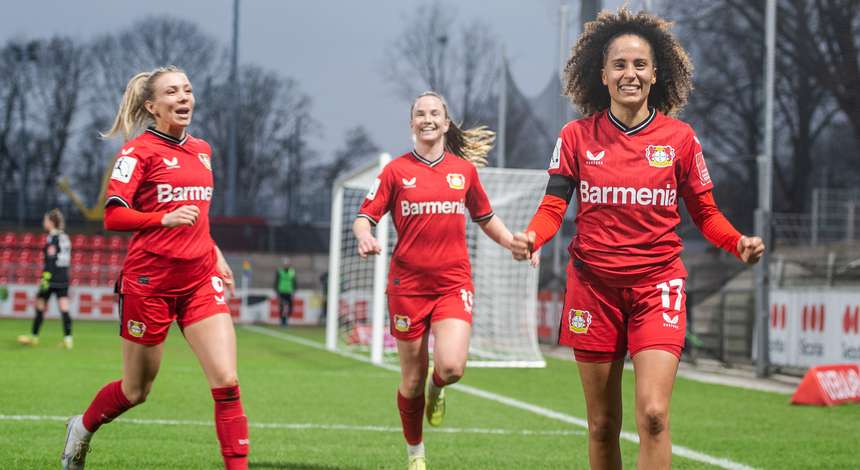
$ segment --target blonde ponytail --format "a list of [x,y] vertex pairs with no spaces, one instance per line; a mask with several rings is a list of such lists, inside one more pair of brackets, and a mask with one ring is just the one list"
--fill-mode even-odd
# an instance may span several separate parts
[[122,134],[124,141],[128,141],[137,131],[146,127],[153,122],[153,118],[144,106],[145,102],[152,99],[154,94],[154,82],[161,74],[174,72],[184,73],[180,68],[172,65],[164,67],[160,67],[150,72],[139,73],[132,77],[128,83],[114,121],[110,129],[100,134],[103,139],[109,139],[118,134]]
[[452,121],[446,134],[446,149],[450,152],[472,163],[477,167],[485,167],[488,163],[487,156],[493,146],[496,134],[485,126],[479,126],[464,130],[462,129]]

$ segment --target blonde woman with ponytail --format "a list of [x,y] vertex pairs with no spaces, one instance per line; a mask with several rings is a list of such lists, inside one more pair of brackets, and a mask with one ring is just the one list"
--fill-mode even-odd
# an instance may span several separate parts
[[[471,217],[491,239],[506,248],[510,247],[512,234],[493,210],[478,177],[476,166],[484,166],[495,135],[484,127],[462,130],[450,118],[447,103],[441,95],[427,91],[414,100],[410,114],[414,150],[391,161],[381,172],[362,205],[353,226],[361,258],[380,253],[382,248],[370,229],[389,211],[398,235],[388,275],[387,291],[391,335],[396,337],[402,375],[396,397],[407,447],[409,470],[426,469],[422,427],[425,413],[431,426],[440,426],[445,413],[444,386],[458,382],[464,373],[469,349],[474,291],[465,239],[465,215],[467,208]],[[428,338],[431,331],[434,337],[434,367],[425,398],[429,359]]]
[[212,152],[208,143],[187,133],[196,103],[191,84],[182,69],[170,66],[138,74],[129,81],[112,127],[102,135],[106,139],[120,134],[125,142],[116,159],[107,191],[104,226],[108,230],[133,232],[124,266],[116,287],[122,344],[123,370],[122,378],[106,385],[99,391],[84,413],[69,418],[62,462],[63,469],[83,469],[92,434],[100,427],[146,399],[160,367],[164,341],[172,322],[176,321],[203,368],[214,400],[216,430],[225,469],[248,469],[248,426],[241,402],[237,375],[235,334],[224,290],[233,290],[233,275],[222,254],[211,238],[208,214],[213,193]]

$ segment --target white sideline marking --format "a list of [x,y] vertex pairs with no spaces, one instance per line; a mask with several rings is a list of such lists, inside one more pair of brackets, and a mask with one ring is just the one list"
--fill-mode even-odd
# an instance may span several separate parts
[[[463,384],[455,384],[448,387],[462,392],[559,421],[588,429],[587,428],[587,421],[579,418],[536,405]],[[399,373],[399,367],[383,364],[373,364],[367,357],[343,351],[329,351],[324,344],[287,334],[256,326],[241,326],[240,328],[261,334],[307,346],[313,348],[333,353]],[[673,444],[672,449],[673,454],[692,460],[712,465],[729,470],[754,470],[754,468],[726,458],[715,457],[683,446]],[[622,431],[620,438],[639,444],[638,434]]]
[[[401,427],[336,424],[294,423],[265,423],[249,422],[249,428],[269,429],[314,430],[358,431],[369,432],[402,433]],[[484,428],[434,428],[424,430],[434,433],[463,434],[510,435],[525,436],[568,436],[573,435],[584,436],[585,432],[581,431],[561,430],[519,430]],[[130,424],[214,427],[214,423],[210,421],[182,420],[152,419],[138,419],[118,418],[114,422]],[[0,421],[58,421],[63,422],[68,420],[68,416],[22,415],[0,415]]]

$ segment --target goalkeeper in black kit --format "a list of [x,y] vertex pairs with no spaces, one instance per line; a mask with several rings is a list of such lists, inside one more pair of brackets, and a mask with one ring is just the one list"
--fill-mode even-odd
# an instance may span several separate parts
[[59,309],[62,317],[64,336],[62,346],[70,350],[73,346],[68,292],[69,282],[69,269],[71,258],[71,243],[68,235],[64,232],[65,224],[62,212],[58,209],[52,209],[45,214],[43,221],[43,227],[49,233],[44,247],[44,266],[39,285],[35,308],[36,310],[30,335],[22,335],[18,337],[18,343],[25,345],[35,346],[39,344],[39,334],[49,299],[54,293],[57,297]]

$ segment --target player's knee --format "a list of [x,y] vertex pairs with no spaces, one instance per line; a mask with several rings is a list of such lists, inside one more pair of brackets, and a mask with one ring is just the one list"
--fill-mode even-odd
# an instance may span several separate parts
[[610,443],[616,441],[619,437],[621,425],[620,419],[616,419],[610,416],[601,416],[599,417],[589,417],[588,424],[589,438],[594,441],[602,443]]
[[447,365],[442,367],[439,371],[439,375],[443,380],[446,384],[452,384],[458,382],[463,376],[465,371],[465,367],[461,365]]
[[234,387],[239,385],[237,374],[234,372],[232,373],[223,373],[214,378],[214,387],[220,388],[227,387]]
[[130,404],[134,406],[144,403],[149,393],[149,387],[137,387],[130,389],[123,389],[123,393]]
[[644,433],[649,436],[658,436],[663,433],[668,429],[668,411],[666,408],[658,406],[646,406],[641,414],[640,433]]

